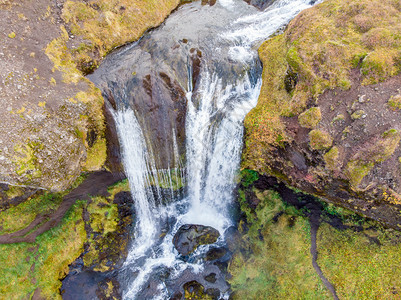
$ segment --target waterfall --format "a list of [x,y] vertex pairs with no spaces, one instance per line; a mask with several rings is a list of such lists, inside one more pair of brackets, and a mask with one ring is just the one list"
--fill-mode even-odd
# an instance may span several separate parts
[[[173,235],[182,224],[198,224],[211,226],[219,230],[222,236],[217,243],[224,243],[224,231],[233,224],[230,207],[234,199],[235,178],[238,171],[243,143],[243,120],[248,112],[256,105],[261,85],[261,69],[256,50],[260,43],[290,21],[296,14],[312,5],[310,0],[279,0],[266,10],[261,12],[249,7],[241,0],[220,0],[215,7],[202,8],[210,15],[215,8],[233,18],[224,21],[218,14],[211,19],[222,23],[220,33],[199,42],[209,60],[204,62],[200,71],[200,80],[196,86],[192,85],[192,66],[188,67],[186,94],[187,99],[186,132],[186,165],[182,167],[175,135],[173,139],[175,161],[180,163],[177,170],[156,170],[154,159],[155,149],[148,149],[144,133],[132,108],[122,104],[114,114],[122,152],[123,162],[135,203],[136,221],[133,245],[124,266],[124,279],[127,287],[124,293],[124,299],[148,299],[144,296],[139,296],[144,285],[156,270],[168,269],[170,279],[174,279],[187,269],[198,273],[202,268],[202,260],[196,259],[198,253],[208,250],[207,246],[202,246],[193,254],[194,259],[186,261],[180,259],[172,243]],[[163,205],[159,182],[168,182],[173,197],[172,176],[184,177],[187,184],[187,194],[171,202]],[[221,69],[219,55],[224,55],[226,65],[240,72],[227,79]],[[159,283],[156,288],[159,299],[165,299],[170,296],[164,283]],[[195,21],[200,22],[196,14],[201,8],[193,9],[188,8],[186,14],[193,13]],[[170,19],[180,13],[179,9]],[[194,7],[201,4],[192,3]]]

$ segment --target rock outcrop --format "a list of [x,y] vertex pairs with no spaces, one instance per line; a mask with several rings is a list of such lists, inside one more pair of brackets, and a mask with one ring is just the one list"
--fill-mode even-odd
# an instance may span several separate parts
[[[138,39],[148,29],[159,25],[173,9],[180,5],[180,0],[147,1],[111,1],[97,0],[89,2],[85,1],[72,1],[28,0],[20,1],[6,0],[0,2],[0,27],[3,33],[3,42],[0,51],[0,102],[1,106],[0,117],[2,121],[0,125],[0,182],[9,185],[62,191],[71,185],[82,171],[97,171],[104,165],[106,158],[106,126],[103,111],[103,99],[99,91],[83,76],[95,69],[106,54],[116,47]],[[108,153],[115,156],[115,149],[111,148]],[[10,198],[2,197],[0,202],[7,202]]]
[[262,90],[257,107],[247,115],[245,122],[247,134],[243,165],[263,173],[273,175],[290,185],[334,203],[348,208],[380,221],[392,227],[400,229],[401,221],[399,213],[401,206],[401,150],[400,146],[401,130],[400,90],[401,84],[400,44],[397,39],[401,31],[401,4],[394,1],[360,1],[356,3],[342,0],[329,0],[299,14],[289,25],[284,34],[275,37],[263,44],[259,51],[264,67]]
[[220,236],[219,232],[215,229],[209,226],[188,224],[186,225],[182,225],[174,236],[173,241],[174,246],[181,255],[186,256],[190,254],[196,250],[200,245],[211,244],[217,241],[218,237]]

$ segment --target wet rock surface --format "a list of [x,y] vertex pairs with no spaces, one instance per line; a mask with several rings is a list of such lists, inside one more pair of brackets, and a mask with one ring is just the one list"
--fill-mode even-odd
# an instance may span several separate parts
[[[241,63],[234,62],[229,55],[229,43],[223,39],[218,38],[220,33],[240,12],[230,12],[222,8],[221,3],[214,1],[197,1],[185,5],[178,9],[176,13],[170,16],[162,26],[146,35],[139,41],[110,54],[99,68],[89,77],[101,90],[110,111],[117,110],[123,110],[129,107],[134,110],[137,119],[144,133],[147,146],[154,153],[156,168],[162,169],[179,167],[185,160],[185,129],[188,100],[187,96],[192,93],[194,99],[199,91],[200,75],[201,70],[210,66],[220,66],[216,69],[223,81],[232,82],[248,71]],[[244,3],[239,3],[243,11],[255,12],[255,8]],[[191,17],[192,11],[197,11],[198,16],[196,20]]]
[[181,255],[186,256],[190,254],[196,250],[196,248],[202,245],[215,243],[220,235],[218,231],[212,227],[200,225],[182,225],[179,229],[175,235],[173,241],[174,246]]

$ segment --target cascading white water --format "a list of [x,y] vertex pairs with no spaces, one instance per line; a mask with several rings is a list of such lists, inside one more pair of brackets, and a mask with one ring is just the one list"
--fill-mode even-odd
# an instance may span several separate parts
[[[150,180],[157,180],[158,176],[145,142],[144,136],[133,111],[129,107],[116,111],[115,118],[122,150],[123,161],[135,203],[137,224],[135,230],[135,239],[124,267],[129,274],[133,274],[133,278],[124,294],[124,299],[137,299],[144,284],[155,269],[160,267],[169,268],[171,279],[189,267],[196,271],[201,269],[203,265],[195,260],[188,262],[178,259],[177,251],[173,247],[172,240],[175,232],[182,224],[198,224],[211,226],[219,230],[221,234],[232,224],[229,208],[233,200],[233,190],[235,186],[235,176],[239,167],[243,138],[243,118],[256,105],[261,85],[261,79],[250,78],[251,72],[244,72],[236,78],[227,80],[215,71],[216,65],[212,63],[208,66],[204,64],[201,70],[200,81],[195,92],[192,88],[192,79],[189,72],[187,96],[188,100],[186,120],[186,166],[181,169],[186,169],[188,192],[185,198],[166,205],[158,205],[161,191],[152,192],[149,188]],[[230,44],[228,53],[230,58],[246,70],[253,67],[257,58],[256,46],[288,22],[300,11],[311,6],[310,0],[279,0],[266,11],[250,14],[247,10],[245,16],[236,17],[229,27],[216,38],[218,48],[219,41]],[[236,11],[235,5],[244,5],[242,0],[222,0],[216,4],[229,11]],[[159,221],[173,218],[174,222],[161,239]],[[160,300],[167,298],[168,294],[164,285],[158,286]],[[178,156],[177,146],[174,144],[174,155]],[[197,252],[208,248],[201,247],[194,253],[195,257]]]

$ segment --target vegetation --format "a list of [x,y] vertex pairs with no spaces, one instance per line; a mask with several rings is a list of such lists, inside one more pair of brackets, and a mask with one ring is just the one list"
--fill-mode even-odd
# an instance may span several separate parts
[[62,200],[61,195],[57,194],[53,194],[46,192],[41,195],[36,195],[30,198],[24,202],[16,206],[11,207],[8,209],[0,212],[0,234],[6,234],[21,230],[26,227],[40,214],[44,215],[52,212],[57,209],[60,204]]
[[401,95],[397,95],[395,96],[391,96],[388,102],[388,104],[392,110],[396,111],[401,109]]
[[228,267],[232,277],[229,281],[234,292],[234,299],[330,299],[330,295],[320,281],[311,264],[310,243],[310,228],[308,220],[292,207],[284,204],[277,193],[271,190],[261,191],[254,191],[261,201],[255,212],[255,219],[249,225],[249,231],[243,234],[242,241],[242,251],[237,251]]
[[47,299],[62,299],[58,292],[61,285],[59,279],[63,278],[68,272],[68,265],[83,252],[83,247],[86,237],[82,215],[83,203],[78,201],[71,209],[60,224],[37,238],[36,242],[32,244],[25,243],[9,244],[0,244],[0,272],[2,275],[0,278],[0,294],[5,295],[10,299],[23,299],[31,297],[36,289],[40,289],[40,294]]
[[[83,263],[97,271],[109,270],[115,260],[106,265],[107,261],[100,258],[102,253],[109,251],[113,257],[114,252],[124,256],[126,244],[115,238],[122,235],[122,227],[128,224],[131,220],[124,220],[120,223],[117,204],[113,202],[115,195],[120,192],[129,190],[128,182],[126,180],[109,187],[110,196],[106,198],[102,197],[94,197],[88,202],[78,200],[64,217],[60,224],[37,237],[35,243],[0,244],[0,291],[0,295],[6,295],[8,299],[20,299],[31,298],[36,289],[44,299],[61,299],[59,292],[61,285],[61,279],[67,275],[69,270],[68,266],[84,252],[84,245],[87,244]],[[16,206],[0,212],[0,223],[1,229],[0,234],[6,234],[25,228],[40,214],[51,214],[61,203],[63,194],[52,194],[48,192],[35,196]],[[83,211],[88,213],[89,219],[87,225],[83,219]],[[82,177],[73,185],[75,186],[82,182]],[[87,233],[85,227],[90,229]]]
[[338,170],[339,166],[339,150],[337,146],[333,146],[324,156],[324,159],[327,167],[331,170]]
[[310,145],[312,149],[316,150],[320,150],[330,148],[333,142],[333,140],[329,133],[326,132],[321,130],[316,129],[314,130],[313,130],[309,133]]
[[[324,274],[333,285],[340,299],[397,299],[401,291],[399,279],[401,272],[397,267],[401,261],[401,236],[398,232],[383,228],[374,222],[363,218],[348,210],[318,201],[314,204],[311,202],[302,209],[298,209],[282,201],[277,192],[270,190],[260,191],[249,185],[248,189],[239,191],[245,196],[241,200],[241,210],[248,217],[239,224],[239,228],[246,228],[239,243],[241,247],[235,253],[228,269],[232,276],[229,281],[234,292],[233,299],[332,299],[312,266],[312,258],[310,252],[311,243],[309,214],[318,207],[321,222],[317,235],[318,263]],[[251,209],[245,195],[254,194],[261,200],[255,210]],[[335,217],[337,221],[332,223],[335,227],[329,224]],[[246,222],[247,226],[242,225]]]
[[[377,83],[399,73],[401,69],[399,54],[401,50],[401,17],[399,1],[389,0],[360,0],[356,1],[340,0],[328,0],[299,14],[288,26],[285,32],[263,43],[258,52],[263,64],[263,84],[257,106],[248,114],[245,120],[246,134],[246,146],[243,163],[244,167],[264,172],[268,171],[264,159],[268,159],[269,153],[274,147],[281,147],[283,143],[291,141],[291,137],[286,132],[281,117],[298,115],[310,104],[315,105],[323,91],[337,87],[348,90],[351,86],[350,69],[361,68],[363,84]],[[296,78],[296,85],[289,90],[285,80],[289,75]]]
[[319,107],[313,107],[298,115],[298,120],[301,126],[307,128],[315,128],[321,120],[321,111]]
[[352,119],[355,120],[365,117],[366,117],[366,115],[364,111],[362,110],[358,110],[354,112],[351,116]]
[[327,224],[323,223],[319,229],[317,242],[319,255],[318,262],[327,278],[336,287],[337,293],[340,299],[397,299],[401,291],[401,285],[398,279],[401,275],[401,271],[397,266],[401,263],[400,238],[400,234],[391,230],[377,229],[368,229],[366,225],[364,230],[360,232],[348,229],[349,230],[341,231],[336,229]]

